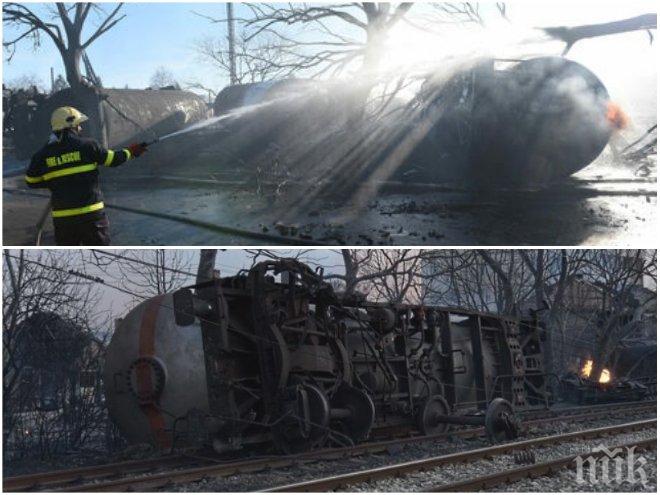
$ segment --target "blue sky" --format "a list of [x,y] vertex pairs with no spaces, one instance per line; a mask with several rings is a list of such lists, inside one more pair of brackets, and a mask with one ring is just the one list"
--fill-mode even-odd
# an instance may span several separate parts
[[[128,3],[122,8],[127,17],[90,46],[88,54],[105,87],[123,87],[126,83],[131,87],[146,87],[153,72],[160,66],[168,67],[180,81],[196,79],[222,86],[226,81],[212,67],[200,63],[193,49],[194,42],[205,35],[226,35],[226,24],[211,24],[208,20],[195,15],[193,11],[215,17],[224,17],[226,10],[225,3]],[[49,85],[50,67],[54,67],[56,74],[64,72],[60,58],[52,43],[45,37],[41,48],[34,53],[30,41],[23,41],[11,63],[3,62],[3,80],[7,82],[24,74],[36,74],[45,84]],[[87,32],[91,32],[94,25],[98,25],[98,21],[90,15],[92,22]],[[44,12],[44,4],[33,4],[36,11]],[[237,4],[235,11],[238,16],[246,7]],[[6,39],[13,32],[9,29],[2,35]],[[109,4],[104,7],[108,12],[116,4]],[[136,43],[136,36],[139,32],[140,41]]]

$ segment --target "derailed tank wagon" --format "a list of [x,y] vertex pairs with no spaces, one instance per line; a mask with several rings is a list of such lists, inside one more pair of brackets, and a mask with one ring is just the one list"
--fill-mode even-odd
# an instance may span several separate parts
[[[627,117],[611,99],[604,82],[584,65],[561,57],[540,57],[524,60],[503,60],[485,58],[456,62],[429,73],[413,99],[407,103],[395,98],[381,118],[367,125],[362,118],[363,108],[357,103],[353,84],[294,80],[231,86],[219,93],[214,105],[215,115],[222,115],[237,109],[252,107],[254,113],[237,114],[234,121],[226,124],[232,136],[242,135],[241,146],[235,150],[245,161],[249,170],[259,159],[245,152],[270,141],[287,150],[287,160],[305,176],[312,168],[319,177],[326,177],[339,160],[345,160],[344,142],[325,148],[325,143],[315,144],[320,131],[314,123],[323,123],[322,129],[336,125],[339,131],[361,122],[375,133],[374,144],[362,143],[361,167],[346,167],[346,176],[351,177],[352,169],[369,171],[346,182],[358,184],[371,174],[402,182],[425,183],[458,183],[469,189],[533,187],[550,185],[564,180],[589,165],[603,152],[613,133],[626,126]],[[338,154],[317,170],[310,163],[310,148],[316,155],[333,157],[333,150]],[[391,163],[394,155],[398,161],[386,175],[380,170],[384,163]],[[271,103],[257,109],[256,104]]]
[[428,77],[417,98],[417,104],[421,109],[421,121],[429,130],[408,161],[398,172],[403,178],[417,172],[416,180],[447,180],[447,171],[476,186],[504,185],[509,186],[543,185],[561,180],[589,165],[600,155],[614,132],[625,125],[627,117],[611,99],[604,84],[593,72],[581,64],[561,57],[541,57],[518,61],[503,61],[487,58],[476,60],[449,71],[451,76],[447,76],[446,71]]
[[131,311],[118,326],[107,351],[104,380],[107,404],[111,417],[130,443],[149,443],[159,447],[212,445],[218,453],[258,444],[274,446],[281,452],[299,452],[330,444],[346,444],[364,441],[377,430],[400,425],[427,434],[442,432],[451,424],[484,425],[493,440],[516,437],[517,427],[516,411],[547,405],[549,399],[540,356],[541,330],[535,320],[520,320],[445,308],[399,304],[390,305],[342,299],[307,266],[292,260],[260,263],[249,271],[147,300]]

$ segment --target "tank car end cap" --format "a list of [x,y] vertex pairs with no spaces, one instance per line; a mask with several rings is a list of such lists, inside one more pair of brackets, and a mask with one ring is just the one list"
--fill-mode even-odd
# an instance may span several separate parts
[[152,356],[146,356],[136,358],[131,364],[126,372],[126,376],[128,388],[141,405],[154,403],[158,400],[164,389],[167,379],[166,369],[164,363],[159,359]]

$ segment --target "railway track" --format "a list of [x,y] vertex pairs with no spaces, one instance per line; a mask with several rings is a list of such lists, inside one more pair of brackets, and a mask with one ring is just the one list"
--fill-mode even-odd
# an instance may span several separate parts
[[[434,486],[428,491],[437,492],[471,492],[491,489],[500,485],[506,484],[525,479],[552,475],[575,464],[575,456],[571,455],[540,463],[502,471],[483,476],[468,479],[448,484]],[[657,437],[607,447],[610,450],[635,448],[639,451],[655,449],[657,445]],[[605,452],[594,452],[589,454],[598,460],[608,454]]]
[[[362,471],[348,473],[335,476],[272,488],[265,491],[272,492],[323,492],[340,490],[353,485],[395,477],[399,477],[416,472],[433,469],[446,465],[485,459],[500,455],[529,450],[531,448],[552,445],[572,440],[596,438],[657,427],[657,419],[652,419],[618,425],[542,437],[451,454],[376,468]],[[457,491],[467,491],[460,486]]]
[[[611,415],[621,411],[639,413],[651,412],[657,410],[657,404],[655,400],[649,400],[647,401],[641,401],[568,407],[553,409],[543,409],[526,411],[520,415],[524,421],[523,426],[528,427],[543,424],[548,420],[557,419],[574,421],[593,418],[598,418],[600,413],[605,412]],[[468,430],[454,430],[444,434],[436,435],[435,437],[444,437],[450,435],[460,436],[461,432],[478,432],[483,433],[483,428],[472,428]],[[414,434],[414,430],[408,429],[404,429],[393,436],[405,437],[409,437]],[[428,436],[432,439],[435,436]]]
[[[351,447],[337,448],[289,456],[279,456],[233,461],[228,461],[217,458],[186,454],[165,456],[153,458],[20,476],[4,479],[3,484],[4,491],[94,491],[99,490],[111,491],[155,489],[173,483],[196,481],[204,477],[221,477],[273,469],[289,467],[298,463],[337,459],[387,451],[407,444],[444,439],[451,437],[474,438],[484,435],[484,428],[469,428],[426,437],[410,436],[366,443]],[[523,427],[528,428],[554,421],[575,421],[600,417],[605,410],[610,414],[618,412],[644,413],[656,411],[656,401],[639,402],[564,408],[555,410],[528,411],[523,416]]]
[[89,479],[93,479],[145,472],[161,466],[180,466],[184,460],[183,456],[176,455],[137,460],[132,460],[101,465],[90,466],[11,477],[3,480],[3,491],[21,491],[33,489],[46,490],[69,483],[80,482]]

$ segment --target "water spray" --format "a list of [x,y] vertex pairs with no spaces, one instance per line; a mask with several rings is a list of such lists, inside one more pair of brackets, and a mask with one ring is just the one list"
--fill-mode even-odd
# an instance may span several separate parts
[[143,146],[150,146],[157,143],[171,138],[179,135],[186,134],[195,130],[207,127],[220,121],[232,116],[238,112],[233,112],[235,113],[230,113],[220,116],[213,117],[198,123],[192,125],[186,128],[167,134],[163,136],[158,136],[151,140],[140,143]]
[[206,120],[194,124],[188,127],[171,133],[166,135],[157,137],[152,140],[143,142],[140,144],[143,146],[150,146],[157,143],[176,136],[186,134],[193,131],[208,127],[220,121],[228,119],[228,118],[237,117],[254,112],[268,106],[288,100],[301,95],[290,95],[288,96],[274,98],[268,101],[252,105],[240,107],[223,115],[212,117]]

